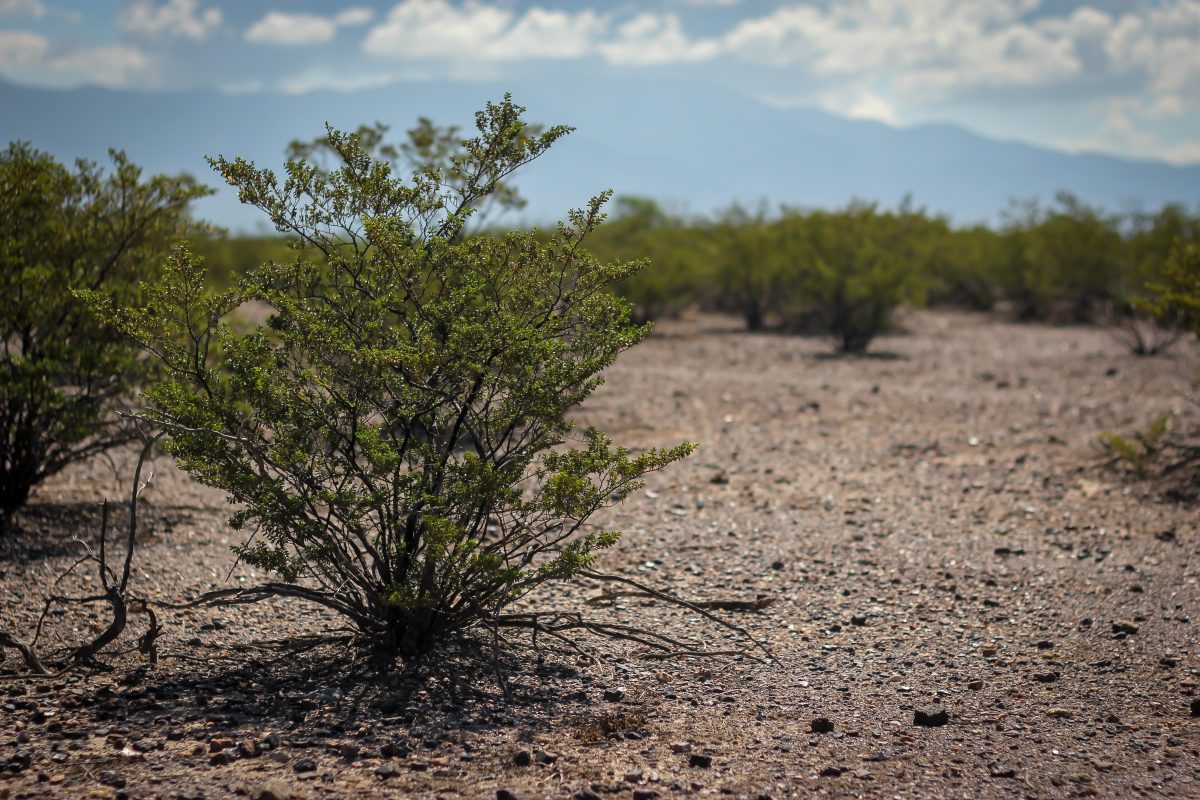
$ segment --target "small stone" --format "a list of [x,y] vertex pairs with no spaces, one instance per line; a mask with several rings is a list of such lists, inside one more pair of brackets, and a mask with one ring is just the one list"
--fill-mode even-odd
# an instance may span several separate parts
[[834,730],[834,723],[826,717],[820,717],[812,720],[810,724],[811,731],[815,733],[832,733]]
[[120,773],[110,770],[105,770],[100,772],[99,777],[99,781],[103,784],[111,787],[120,789],[126,787],[126,779]]
[[712,756],[696,753],[692,753],[689,758],[689,766],[697,768],[710,768],[712,764]]
[[262,754],[262,750],[258,742],[251,740],[246,740],[239,743],[237,748],[240,755],[246,758],[255,758]]
[[532,756],[530,752],[526,750],[521,750],[514,753],[512,757],[512,762],[517,766],[525,767],[530,765],[532,762]]
[[1046,650],[1054,648],[1054,643],[1048,640],[1043,640],[1036,643],[1036,648],[1040,650]]
[[855,615],[850,618],[850,625],[861,627],[867,625],[867,617],[864,615]]
[[383,745],[379,750],[383,758],[403,758],[408,756],[411,752],[407,747],[393,742],[390,742]]
[[914,718],[913,723],[915,726],[928,727],[938,727],[946,725],[949,721],[949,717],[948,712],[943,709],[928,709],[930,710],[917,709],[914,713]]
[[1134,623],[1127,621],[1117,621],[1112,624],[1112,629],[1114,633],[1132,635],[1138,633],[1139,627]]
[[670,748],[673,753],[689,753],[693,747],[689,742],[675,742],[670,745]]
[[827,766],[819,772],[819,776],[825,778],[830,778],[839,777],[847,770],[844,768],[836,766]]
[[222,736],[213,737],[209,742],[209,752],[214,754],[218,752],[235,746],[236,744],[234,740],[230,738]]
[[1069,709],[1062,707],[1054,707],[1049,709],[1047,713],[1051,718],[1060,719],[1071,719],[1074,713]]
[[543,764],[547,765],[554,764],[558,759],[558,755],[539,750],[533,754],[533,761],[538,764]]
[[1035,673],[1034,676],[1035,681],[1042,683],[1051,683],[1057,681],[1060,676],[1060,673],[1051,671],[1053,672],[1039,673]]
[[780,571],[785,568],[785,563],[781,560],[776,560],[772,562],[771,567],[773,570]]
[[1006,779],[1015,778],[1017,774],[1015,768],[1008,766],[993,765],[989,770],[989,776],[992,778],[1002,778]]
[[350,743],[343,743],[338,749],[339,755],[344,759],[348,761],[354,761],[359,755],[359,748],[356,744]]
[[639,788],[634,790],[633,795],[633,800],[653,800],[659,796],[657,791],[649,788]]
[[603,700],[611,702],[619,702],[625,697],[625,690],[622,688],[612,688],[603,690]]
[[290,786],[278,779],[270,779],[261,784],[250,793],[251,800],[289,800],[295,795]]
[[601,800],[600,796],[591,790],[585,789],[581,789],[571,794],[571,800]]
[[1104,760],[1093,761],[1093,766],[1096,770],[1104,772],[1113,769],[1115,765],[1113,762]]
[[315,772],[317,768],[317,764],[315,760],[311,758],[304,758],[296,762],[293,766],[293,770],[297,773]]
[[984,685],[984,681],[980,680],[974,680],[967,684],[969,690],[975,691],[979,691],[983,689]]
[[1200,699],[1195,699],[1191,701],[1190,712],[1192,717],[1200,717]]
[[518,795],[511,791],[506,789],[496,789],[496,800],[518,800]]
[[375,774],[381,779],[386,780],[396,776],[399,771],[393,762],[386,762],[375,769]]
[[53,785],[57,785],[63,783],[66,778],[65,774],[61,773],[54,773],[47,779],[49,783]]
[[239,751],[235,747],[231,747],[210,755],[210,763],[216,766],[224,765],[232,763],[239,758]]

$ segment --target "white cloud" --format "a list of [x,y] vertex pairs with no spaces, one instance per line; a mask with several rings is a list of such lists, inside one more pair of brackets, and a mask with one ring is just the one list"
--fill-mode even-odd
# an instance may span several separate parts
[[532,7],[518,18],[510,11],[471,0],[459,6],[443,0],[404,0],[392,8],[385,20],[370,31],[363,45],[365,52],[375,55],[409,59],[433,58],[460,61],[500,61],[526,59],[566,59],[583,57],[593,52],[596,40],[607,27],[607,20],[590,9],[574,13]]
[[282,45],[302,45],[328,42],[333,39],[339,27],[358,26],[370,21],[374,13],[370,8],[357,7],[344,10],[331,18],[302,12],[296,13],[273,11],[269,12],[246,31],[244,38],[249,42]]
[[355,7],[344,10],[335,15],[334,20],[337,25],[348,27],[363,25],[370,21],[374,16],[374,10],[367,7]]
[[147,56],[135,48],[124,46],[115,46],[96,48],[82,48],[58,52],[45,37],[35,33],[23,31],[0,30],[0,73],[11,76],[31,72],[50,73],[60,80],[72,83],[88,83],[116,88],[126,86],[145,75],[151,62]]
[[145,54],[135,48],[124,46],[112,46],[108,47],[77,50],[52,59],[48,65],[51,69],[61,72],[86,76],[87,81],[92,84],[114,88],[126,87],[136,79],[144,76],[151,62]]
[[899,124],[900,120],[897,111],[889,102],[873,92],[864,91],[848,103],[840,107],[834,106],[829,109],[851,118],[873,120],[894,126]]
[[646,65],[697,61],[709,59],[719,54],[722,45],[713,40],[692,41],[684,33],[678,17],[672,14],[661,15],[650,13],[642,13],[618,27],[616,39],[600,44],[599,49],[610,62],[627,65]]
[[168,0],[160,5],[156,0],[134,0],[120,12],[120,26],[124,32],[149,37],[185,38],[198,42],[203,41],[220,26],[223,18],[220,9],[213,7],[201,9],[197,0]]
[[251,26],[245,33],[245,39],[250,42],[286,45],[301,45],[327,42],[333,39],[337,26],[333,20],[312,14],[271,11]]
[[24,31],[0,30],[0,70],[16,70],[37,65],[43,61],[50,49],[50,44],[46,38],[35,33]]
[[39,0],[0,0],[0,16],[20,15],[40,19],[46,15],[47,7]]

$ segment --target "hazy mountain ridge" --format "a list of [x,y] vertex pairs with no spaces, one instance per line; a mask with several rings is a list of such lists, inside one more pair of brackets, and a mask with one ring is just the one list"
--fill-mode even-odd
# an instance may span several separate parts
[[[1019,143],[996,141],[946,123],[897,129],[877,122],[849,119],[814,109],[778,109],[728,91],[608,81],[566,97],[547,84],[513,87],[515,100],[528,107],[530,121],[574,124],[578,130],[527,170],[519,183],[531,204],[511,221],[545,224],[607,187],[621,194],[653,195],[677,211],[706,214],[733,201],[830,207],[858,198],[893,204],[909,193],[917,204],[964,222],[996,219],[1012,198],[1051,197],[1059,188],[1073,191],[1089,202],[1115,210],[1137,205],[1154,209],[1166,202],[1200,203],[1200,168],[1093,154],[1073,155]],[[399,84],[353,93],[235,94],[201,91],[148,94],[99,89],[41,90],[0,83],[0,138],[28,140],[61,158],[103,158],[107,147],[120,147],[150,171],[189,171],[216,185],[202,157],[207,154],[240,155],[268,166],[280,166],[287,141],[319,135],[325,122],[349,128],[378,119],[401,131],[423,115],[442,123],[470,124],[471,113],[489,99],[499,99],[506,87],[439,82]],[[226,189],[199,205],[200,214],[235,229],[254,229],[261,217],[241,206]]]

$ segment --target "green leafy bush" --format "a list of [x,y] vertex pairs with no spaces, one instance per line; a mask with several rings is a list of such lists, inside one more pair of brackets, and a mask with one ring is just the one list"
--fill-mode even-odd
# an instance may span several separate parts
[[[280,577],[263,592],[307,598],[344,614],[373,649],[411,655],[484,620],[503,625],[502,609],[547,581],[571,578],[619,534],[584,526],[594,512],[623,498],[645,474],[686,456],[692,445],[632,454],[597,431],[575,432],[567,414],[601,383],[599,373],[649,332],[629,321],[629,305],[609,292],[638,269],[639,263],[601,263],[584,251],[583,240],[603,220],[601,196],[545,237],[532,232],[462,237],[473,211],[510,173],[537,157],[570,129],[557,126],[533,136],[509,98],[477,115],[478,134],[401,180],[389,159],[375,159],[357,136],[330,130],[326,142],[337,163],[328,168],[293,159],[282,177],[240,159],[216,158],[212,166],[249,202],[300,243],[291,261],[263,264],[231,291],[208,293],[200,261],[182,247],[171,259],[162,280],[148,287],[145,309],[125,308],[113,320],[164,363],[167,377],[149,389],[146,416],[170,431],[169,449],[188,472],[243,505],[231,522],[254,532],[238,550],[242,559]],[[272,309],[267,325],[243,334],[221,319],[251,299]]]
[[0,155],[0,322],[4,352],[0,353],[0,524],[26,502],[33,487],[72,463],[130,440],[131,429],[120,424],[112,410],[147,376],[150,365],[127,340],[100,324],[72,294],[75,289],[103,290],[123,303],[135,302],[137,281],[150,276],[181,234],[202,230],[188,219],[189,203],[209,191],[187,176],[156,176],[143,181],[140,169],[119,152],[112,151],[113,170],[107,175],[95,164],[79,160],[73,170],[25,144],[12,143]]
[[1113,453],[1118,460],[1127,464],[1138,475],[1144,477],[1162,453],[1165,444],[1171,415],[1164,413],[1152,420],[1144,430],[1136,431],[1130,439],[1111,432],[1101,433],[1101,441]]
[[806,215],[790,215],[783,220],[785,238],[794,242],[790,249],[798,254],[794,279],[798,294],[799,311],[817,322],[823,331],[833,336],[841,353],[863,353],[876,336],[888,328],[893,310],[917,291],[915,264],[909,228],[912,219],[906,214],[880,214],[874,205],[855,204],[839,212],[813,212]]

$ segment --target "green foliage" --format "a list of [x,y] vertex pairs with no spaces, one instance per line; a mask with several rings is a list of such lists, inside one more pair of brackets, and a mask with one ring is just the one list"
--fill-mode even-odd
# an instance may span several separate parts
[[833,336],[840,351],[848,353],[864,353],[872,339],[888,327],[893,310],[917,291],[913,226],[922,218],[903,209],[897,213],[879,213],[874,205],[856,204],[837,212],[815,212],[804,215],[788,214],[781,222],[786,241],[794,242],[789,249],[799,254],[796,266],[797,308],[806,317],[817,322],[822,331]]
[[588,249],[600,260],[645,259],[646,266],[615,285],[615,290],[634,304],[636,317],[642,320],[658,319],[675,315],[688,306],[704,300],[704,287],[713,280],[711,273],[717,250],[711,236],[668,213],[652,200],[634,197],[618,198],[614,218],[601,226],[589,240]]
[[150,366],[126,340],[97,322],[72,295],[73,289],[102,290],[124,305],[137,302],[136,282],[150,276],[178,237],[203,230],[188,219],[189,203],[209,191],[187,176],[155,176],[143,181],[141,171],[120,152],[111,151],[112,169],[107,175],[95,164],[78,160],[73,170],[25,144],[12,143],[0,155],[0,323],[3,327],[0,361],[0,517],[5,518],[26,502],[32,487],[70,464],[129,440],[131,431],[116,419],[113,408],[147,377]]
[[[406,182],[358,136],[330,130],[325,142],[337,165],[322,168],[304,159],[288,161],[283,177],[242,160],[215,159],[212,166],[251,204],[303,244],[289,261],[264,264],[227,292],[208,292],[201,261],[184,247],[175,252],[161,280],[148,287],[145,308],[125,308],[110,318],[163,362],[167,377],[149,390],[146,415],[171,431],[169,449],[188,472],[242,504],[232,523],[253,530],[239,555],[348,617],[374,648],[409,655],[490,617],[542,583],[574,576],[619,534],[584,526],[590,516],[637,488],[641,477],[687,455],[692,445],[632,454],[595,430],[577,433],[566,415],[601,383],[600,372],[649,333],[629,319],[629,305],[609,290],[641,268],[639,262],[599,262],[581,246],[602,219],[602,195],[547,235],[528,232],[462,237],[472,213],[512,172],[540,155],[569,129],[556,126],[534,136],[509,98],[477,115],[478,134],[419,166]],[[244,333],[222,320],[247,300],[272,309],[267,325]]]
[[1175,245],[1172,253],[1165,266],[1160,282],[1150,286],[1155,295],[1146,307],[1157,317],[1170,319],[1200,338],[1200,243],[1178,241]]
[[1109,431],[1101,434],[1101,440],[1119,460],[1125,463],[1140,476],[1144,477],[1162,453],[1169,427],[1170,413],[1164,413],[1150,422],[1145,429],[1134,433],[1131,440]]

